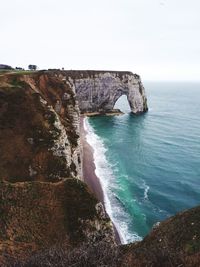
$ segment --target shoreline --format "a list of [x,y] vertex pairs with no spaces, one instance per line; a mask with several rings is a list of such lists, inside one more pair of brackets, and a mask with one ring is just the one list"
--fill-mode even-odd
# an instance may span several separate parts
[[125,113],[118,109],[112,109],[112,110],[105,112],[101,111],[100,113],[100,111],[94,112],[86,112],[81,116],[85,116],[84,115],[88,117],[103,116],[119,116],[124,114]]
[[[96,167],[94,161],[94,150],[91,145],[87,142],[86,138],[87,132],[84,127],[84,115],[80,116],[80,135],[81,143],[83,151],[82,150],[83,156],[82,168],[83,170],[83,179],[90,189],[95,195],[99,201],[103,204],[106,213],[106,210],[104,200],[104,194],[100,181],[95,172]],[[115,240],[117,244],[121,244],[121,241],[120,236],[113,222],[112,222],[114,230],[115,236]]]
[[82,152],[83,154],[83,160],[82,164],[83,174],[83,179],[98,199],[100,201],[103,203],[105,209],[104,200],[104,196],[103,192],[99,179],[96,175],[95,171],[96,167],[94,162],[94,158],[93,155],[94,151],[93,149],[87,141],[86,138],[87,133],[84,127],[84,122],[83,124],[84,118],[85,117],[81,116],[80,121],[80,126],[81,142],[83,150]]

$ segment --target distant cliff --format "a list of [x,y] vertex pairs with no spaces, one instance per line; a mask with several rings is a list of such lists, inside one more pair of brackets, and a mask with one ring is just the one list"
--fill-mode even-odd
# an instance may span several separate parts
[[110,71],[66,71],[62,73],[66,76],[66,80],[70,81],[74,85],[77,97],[79,104],[80,111],[83,113],[87,112],[100,112],[98,113],[108,112],[112,111],[116,102],[121,95],[126,95],[130,106],[131,111],[135,114],[144,112],[148,110],[147,103],[147,99],[145,93],[145,91],[140,78],[139,75],[130,72]]
[[113,226],[102,205],[82,180],[82,149],[80,141],[79,122],[79,106],[82,112],[101,112],[112,110],[115,102],[122,94],[127,95],[133,113],[139,113],[147,110],[147,103],[144,89],[138,75],[126,72],[90,71],[63,71],[54,70],[50,71],[0,73],[0,266],[37,267],[83,266],[108,267],[173,267],[200,267],[200,208],[198,207],[172,217],[156,226],[148,236],[142,241],[127,245],[115,245]]

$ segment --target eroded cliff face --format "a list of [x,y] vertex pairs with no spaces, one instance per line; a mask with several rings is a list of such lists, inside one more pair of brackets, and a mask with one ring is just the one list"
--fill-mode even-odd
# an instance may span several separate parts
[[0,167],[1,179],[9,181],[37,180],[54,182],[67,177],[74,177],[81,178],[81,157],[79,131],[79,111],[73,90],[69,85],[65,84],[52,74],[37,73],[30,75],[9,75],[0,77],[0,126],[1,156]]
[[38,72],[25,74],[15,73],[0,75],[0,205],[0,266],[8,263],[9,258],[24,260],[34,252],[50,247],[56,244],[70,248],[79,246],[84,242],[95,243],[98,239],[115,245],[113,228],[110,220],[106,214],[103,207],[82,180],[82,159],[79,128],[79,110],[73,86],[67,81],[63,81],[56,72]]
[[144,87],[139,76],[130,72],[104,71],[64,71],[61,75],[63,76],[63,80],[66,80],[74,86],[79,104],[80,111],[83,113],[90,113],[97,112],[101,113],[108,112],[112,111],[116,102],[121,95],[126,95],[130,106],[131,111],[135,114],[144,112],[148,110],[147,104],[147,100]]
[[[120,95],[127,94],[133,113],[147,111],[146,99],[143,87],[138,76],[131,73],[71,71],[42,71],[27,74],[13,73],[0,75],[0,198],[0,266],[45,267],[75,266],[144,267],[172,267],[176,266],[199,267],[200,259],[200,207],[195,208],[176,215],[157,226],[152,231],[143,241],[123,246],[116,246],[114,238],[114,231],[110,220],[107,216],[102,205],[91,192],[83,181],[81,164],[82,158],[79,128],[79,111],[76,93],[82,112],[90,112],[111,110]],[[11,265],[15,261],[20,261],[15,265]]]

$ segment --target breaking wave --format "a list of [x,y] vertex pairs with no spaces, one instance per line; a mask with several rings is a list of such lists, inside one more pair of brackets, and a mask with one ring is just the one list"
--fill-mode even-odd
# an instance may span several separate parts
[[[112,169],[112,165],[108,161],[106,157],[106,153],[107,149],[105,148],[103,140],[98,136],[95,133],[93,128],[90,124],[87,118],[84,118],[84,128],[87,133],[86,135],[86,139],[94,151],[94,162],[96,167],[95,172],[100,181],[101,186],[104,193],[104,202],[106,211],[110,217],[116,228],[121,240],[122,244],[126,244],[131,242],[138,241],[142,239],[137,233],[132,233],[134,232],[129,229],[129,225],[132,220],[130,216],[125,212],[123,207],[118,199],[117,199],[113,189],[117,186],[115,177]],[[145,194],[147,195],[148,189]]]

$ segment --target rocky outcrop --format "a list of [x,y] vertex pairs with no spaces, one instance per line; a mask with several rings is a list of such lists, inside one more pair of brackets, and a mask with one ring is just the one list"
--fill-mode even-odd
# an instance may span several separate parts
[[80,111],[83,113],[92,113],[97,112],[102,113],[111,112],[113,109],[116,102],[122,95],[126,95],[130,106],[131,111],[135,114],[144,112],[148,110],[147,103],[147,99],[145,94],[145,90],[139,76],[130,72],[108,71],[61,71],[58,75],[62,76],[64,80],[74,86],[79,104]]

